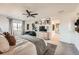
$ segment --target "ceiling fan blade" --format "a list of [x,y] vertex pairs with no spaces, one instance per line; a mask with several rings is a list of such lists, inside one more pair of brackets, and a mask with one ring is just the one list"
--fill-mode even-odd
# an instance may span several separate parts
[[30,14],[33,15],[38,15],[38,13],[33,13],[35,14]]
[[23,13],[22,15],[28,15],[24,13]]
[[29,11],[27,10],[25,11],[29,13]]
[[26,11],[28,14],[29,15],[30,15],[30,11],[26,10]]
[[36,17],[34,15],[30,15],[34,18]]

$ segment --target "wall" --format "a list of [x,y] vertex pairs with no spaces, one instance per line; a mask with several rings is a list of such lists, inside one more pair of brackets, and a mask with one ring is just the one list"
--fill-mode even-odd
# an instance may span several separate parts
[[29,24],[29,31],[33,31],[32,30],[32,23],[35,23],[35,20],[29,19],[30,20],[26,20],[25,25],[25,31],[28,31],[27,28],[27,24]]
[[7,31],[5,32],[9,31],[9,21],[6,17],[0,16],[0,26],[3,32],[4,32]]
[[76,32],[74,26],[75,20],[77,19],[77,15],[75,14],[79,11],[77,10],[73,11],[75,12],[70,13],[60,16],[61,23],[60,26],[60,41],[62,41],[70,43],[74,43],[78,49],[79,51],[79,33]]

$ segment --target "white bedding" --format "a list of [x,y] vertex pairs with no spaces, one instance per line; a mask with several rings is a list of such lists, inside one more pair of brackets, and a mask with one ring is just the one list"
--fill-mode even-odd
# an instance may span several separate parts
[[27,40],[21,39],[20,37],[16,37],[16,46],[10,47],[9,51],[5,53],[2,54],[7,55],[37,55],[37,53],[36,48],[34,44]]

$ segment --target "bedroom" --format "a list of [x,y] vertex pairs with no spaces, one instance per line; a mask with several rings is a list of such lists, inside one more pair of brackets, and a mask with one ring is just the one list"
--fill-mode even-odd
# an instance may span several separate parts
[[[78,49],[79,51],[79,45],[78,41],[79,43],[78,36],[79,34],[76,30],[75,32],[75,28],[76,26],[74,25],[77,20],[79,16],[79,11],[78,13],[79,8],[79,4],[58,4],[48,3],[44,4],[40,3],[36,4],[28,3],[30,4],[26,3],[17,3],[19,4],[15,3],[13,4],[9,3],[11,4],[0,4],[0,26],[1,30],[0,31],[2,36],[3,34],[1,33],[5,32],[9,32],[9,33],[12,38],[10,38],[11,40],[14,36],[15,37],[16,43],[17,44],[12,47],[7,46],[8,45],[10,44],[6,43],[5,43],[6,45],[6,48],[3,47],[0,51],[3,53],[1,54],[10,55],[15,55],[13,54],[18,55],[56,55],[54,54],[59,55],[72,55],[79,54]],[[31,14],[36,14],[32,16],[31,15]],[[8,48],[8,50],[4,50],[6,49]],[[0,44],[2,43],[1,41]],[[6,36],[5,34],[4,36]],[[5,46],[5,45],[2,45],[4,46]]]

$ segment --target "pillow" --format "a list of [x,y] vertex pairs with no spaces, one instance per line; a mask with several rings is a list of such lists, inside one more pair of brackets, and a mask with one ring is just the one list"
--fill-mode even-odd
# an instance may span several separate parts
[[12,46],[16,45],[16,40],[14,36],[10,35],[10,33],[6,32],[2,33],[6,36],[5,37],[8,41],[10,46]]
[[4,53],[0,51],[0,54],[2,54]]
[[8,42],[6,38],[2,35],[0,35],[0,54],[4,53],[2,52],[7,52],[8,51],[10,47]]

